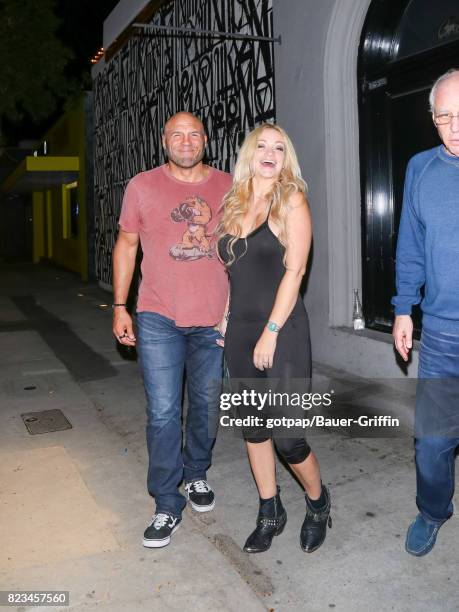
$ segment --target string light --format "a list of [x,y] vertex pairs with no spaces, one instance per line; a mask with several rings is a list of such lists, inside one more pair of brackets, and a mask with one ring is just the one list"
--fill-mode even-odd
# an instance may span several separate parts
[[101,47],[90,60],[91,63],[94,64],[96,63],[103,57],[104,53],[104,49],[105,48]]

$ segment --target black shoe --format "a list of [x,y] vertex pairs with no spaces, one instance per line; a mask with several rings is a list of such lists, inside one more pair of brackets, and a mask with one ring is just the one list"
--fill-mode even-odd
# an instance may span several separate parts
[[164,512],[156,512],[150,524],[144,532],[143,543],[144,547],[158,548],[166,546],[170,543],[171,537],[179,527],[181,519],[173,516],[171,514]]
[[327,526],[332,528],[332,520],[329,515],[331,506],[329,490],[322,484],[325,498],[325,504],[318,511],[313,508],[307,495],[305,495],[306,503],[306,515],[301,529],[300,538],[300,544],[303,551],[309,553],[315,551],[321,546],[325,539]]
[[250,535],[247,540],[243,549],[246,553],[258,553],[266,551],[270,548],[273,537],[281,534],[287,521],[287,514],[283,506],[279,494],[280,490],[278,486],[278,491],[277,495],[266,500],[260,499],[260,506],[257,521],[257,527]]
[[435,545],[438,532],[441,525],[432,523],[428,521],[420,514],[419,514],[409,527],[406,538],[405,548],[408,553],[418,557],[423,556],[429,553]]
[[185,490],[187,494],[187,497],[191,504],[193,509],[199,512],[207,512],[212,510],[215,505],[215,496],[213,491],[205,479],[190,482],[185,485]]

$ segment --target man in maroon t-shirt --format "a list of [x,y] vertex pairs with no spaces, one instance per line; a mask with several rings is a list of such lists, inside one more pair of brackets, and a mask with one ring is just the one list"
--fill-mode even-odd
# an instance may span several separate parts
[[[189,113],[181,112],[168,119],[164,129],[163,144],[169,163],[137,175],[129,182],[125,192],[119,224],[120,229],[113,256],[113,331],[120,344],[137,347],[147,399],[148,492],[155,498],[156,511],[144,534],[143,545],[154,548],[166,546],[179,525],[186,500],[177,488],[184,479],[187,497],[194,509],[202,513],[214,508],[214,493],[206,480],[216,431],[219,387],[217,383],[222,374],[222,349],[218,342],[222,336],[213,328],[222,319],[228,292],[226,273],[216,254],[213,234],[223,196],[231,187],[231,176],[202,163],[207,138],[201,121]],[[137,340],[134,334],[133,323],[125,305],[133,274],[139,241],[143,250],[142,275],[137,306]],[[184,369],[187,375],[188,407],[185,444],[182,450],[182,386]]]

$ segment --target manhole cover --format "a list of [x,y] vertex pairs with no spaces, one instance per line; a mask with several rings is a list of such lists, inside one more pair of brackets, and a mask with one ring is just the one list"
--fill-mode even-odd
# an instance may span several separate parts
[[61,410],[57,409],[43,411],[20,414],[27,429],[31,435],[40,434],[64,430],[72,428],[72,426]]

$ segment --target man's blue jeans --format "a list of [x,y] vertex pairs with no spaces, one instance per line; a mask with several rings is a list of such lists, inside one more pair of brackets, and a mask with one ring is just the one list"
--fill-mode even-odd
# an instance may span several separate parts
[[459,443],[459,336],[430,330],[423,328],[419,356],[419,377],[416,401],[415,448],[417,487],[417,505],[424,518],[429,522],[440,525],[452,515],[453,509],[452,501],[455,481],[455,451]]
[[[177,327],[173,320],[152,312],[138,312],[137,317],[137,347],[147,400],[147,423],[146,432],[149,461],[147,485],[149,493],[155,498],[157,512],[168,512],[179,518],[186,503],[185,498],[177,489],[183,479],[187,482],[206,478],[206,471],[210,465],[212,450],[215,439],[218,419],[219,383],[222,377],[222,348],[216,344],[216,339],[222,337],[211,327]],[[182,452],[182,402],[184,369],[186,371],[188,399],[188,409],[185,432],[185,443]]]

